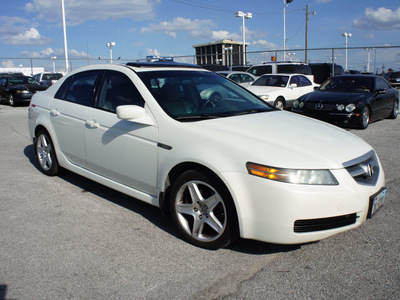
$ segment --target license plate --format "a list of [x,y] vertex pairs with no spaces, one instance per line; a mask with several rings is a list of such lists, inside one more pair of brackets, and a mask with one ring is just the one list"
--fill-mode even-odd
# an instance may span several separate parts
[[371,218],[376,211],[383,205],[387,190],[384,188],[381,190],[376,194],[370,197],[369,209],[368,218]]

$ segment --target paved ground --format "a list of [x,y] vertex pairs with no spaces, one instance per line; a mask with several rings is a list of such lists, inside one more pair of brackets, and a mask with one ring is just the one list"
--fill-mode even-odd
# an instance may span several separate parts
[[317,243],[299,246],[282,246],[242,240],[228,249],[209,251],[194,247],[178,239],[169,219],[162,216],[157,209],[66,171],[61,177],[45,177],[37,168],[27,129],[27,107],[13,108],[0,104],[0,300],[9,299],[345,299],[400,299],[400,224],[398,216],[400,212],[400,119],[378,121],[364,131],[350,130],[371,144],[377,151],[384,166],[389,191],[384,207],[370,220],[360,228],[337,235]]

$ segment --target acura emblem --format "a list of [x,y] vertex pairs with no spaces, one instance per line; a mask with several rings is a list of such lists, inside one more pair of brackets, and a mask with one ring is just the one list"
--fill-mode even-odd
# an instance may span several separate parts
[[318,103],[315,105],[315,109],[322,110],[324,106],[323,103]]

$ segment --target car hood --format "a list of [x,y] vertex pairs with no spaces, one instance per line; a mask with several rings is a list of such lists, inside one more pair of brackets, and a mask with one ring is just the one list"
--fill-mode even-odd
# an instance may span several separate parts
[[301,99],[301,100],[305,100],[307,102],[320,102],[332,104],[343,103],[341,104],[346,104],[357,101],[358,100],[362,98],[369,97],[371,93],[361,93],[329,92],[315,91],[304,95]]
[[212,143],[225,151],[227,155],[237,155],[236,160],[245,163],[249,161],[275,167],[307,169],[336,169],[343,168],[343,163],[363,155],[371,150],[370,146],[360,138],[344,130],[330,124],[285,111],[275,111],[264,113],[252,114],[234,117],[230,117],[191,123],[198,130],[195,143],[202,143],[197,137],[202,136],[204,143]]
[[276,91],[280,91],[286,89],[283,87],[279,87],[261,86],[255,86],[249,85],[251,86],[247,87],[248,90],[257,95],[262,95],[271,93]]

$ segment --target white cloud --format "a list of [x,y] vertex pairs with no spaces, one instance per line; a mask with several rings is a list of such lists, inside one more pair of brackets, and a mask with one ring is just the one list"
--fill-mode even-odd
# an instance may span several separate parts
[[141,33],[160,32],[168,35],[176,39],[178,33],[188,33],[193,37],[199,38],[200,37],[206,38],[212,35],[210,28],[215,27],[215,24],[210,20],[200,20],[196,19],[194,20],[178,17],[170,21],[163,21],[157,24],[152,24],[148,27],[141,28]]
[[32,27],[32,28],[23,32],[20,32],[16,34],[3,34],[1,38],[4,42],[5,44],[14,45],[41,45],[48,44],[52,42],[49,38],[42,36],[37,29]]
[[367,29],[390,30],[400,30],[400,6],[396,11],[382,7],[375,10],[372,8],[366,8],[363,15],[358,19],[356,19],[353,23],[354,26],[361,29]]
[[211,39],[214,40],[221,40],[225,39],[238,40],[242,41],[242,37],[238,34],[230,33],[227,31],[214,31],[210,32],[212,33]]
[[[60,49],[53,50],[53,49],[49,47],[47,48],[42,50],[38,52],[31,52],[25,51],[21,53],[22,56],[34,58],[50,58],[51,56],[55,56],[60,58],[64,57],[64,50],[60,48]],[[87,58],[87,53],[85,52],[80,52],[74,49],[68,49],[68,54],[70,58]]]
[[[113,19],[130,18],[134,20],[142,20],[154,18],[154,10],[157,5],[160,4],[160,0],[84,0],[69,0],[64,2],[65,4],[65,14],[67,25],[74,25],[81,24],[87,21],[94,20],[102,20]],[[62,20],[61,15],[61,1],[47,0],[32,0],[25,5],[26,11],[37,14],[37,18],[42,21],[61,24]]]
[[278,45],[274,44],[275,43],[267,42],[269,41],[258,39],[260,40],[254,41],[252,43],[253,46],[265,49],[278,49]]
[[14,62],[11,60],[4,60],[6,61],[2,61],[1,66],[1,67],[6,68],[14,68],[15,66]]

